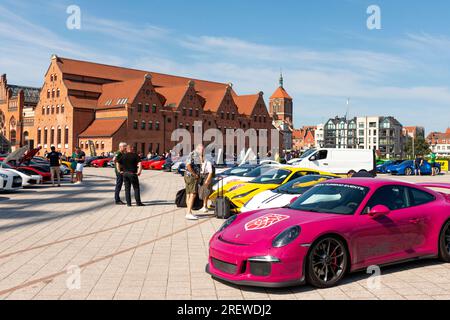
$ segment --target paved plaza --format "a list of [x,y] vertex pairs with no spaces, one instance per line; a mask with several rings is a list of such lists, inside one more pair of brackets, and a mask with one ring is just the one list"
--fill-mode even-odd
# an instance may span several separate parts
[[[117,206],[113,204],[114,174],[113,169],[99,169],[87,168],[85,184],[79,185],[64,184],[62,188],[52,188],[46,185],[24,190],[13,194],[0,194],[0,299],[234,299],[450,299],[450,265],[434,260],[426,260],[383,268],[378,286],[365,272],[348,275],[340,286],[334,288],[318,290],[308,286],[285,289],[266,289],[231,286],[214,280],[204,272],[208,251],[208,241],[223,221],[207,216],[194,222],[184,220],[184,210],[175,208],[174,201],[176,191],[183,187],[183,181],[180,176],[170,173],[146,171],[141,178],[142,194],[146,207],[135,207]],[[401,178],[412,181],[429,181],[450,182],[450,175],[437,177]]]

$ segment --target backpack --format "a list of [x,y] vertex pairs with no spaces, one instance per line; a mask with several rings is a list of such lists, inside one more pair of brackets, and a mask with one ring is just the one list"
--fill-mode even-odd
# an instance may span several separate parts
[[[187,207],[186,200],[186,190],[184,189],[180,190],[179,190],[176,195],[175,203],[178,208],[185,208]],[[202,208],[203,206],[203,202],[199,197],[197,193],[195,200],[194,201],[193,210],[198,210]]]

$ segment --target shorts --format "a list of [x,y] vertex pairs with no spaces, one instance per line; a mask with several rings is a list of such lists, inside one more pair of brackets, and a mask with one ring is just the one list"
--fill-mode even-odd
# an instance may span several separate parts
[[75,171],[81,173],[83,172],[84,164],[82,163],[77,163]]
[[186,194],[197,194],[198,192],[198,181],[194,177],[189,175],[185,175],[184,180],[185,180],[186,188]]
[[51,172],[52,176],[57,175],[55,176],[60,176],[61,171],[59,166],[53,166],[55,167],[50,167]]

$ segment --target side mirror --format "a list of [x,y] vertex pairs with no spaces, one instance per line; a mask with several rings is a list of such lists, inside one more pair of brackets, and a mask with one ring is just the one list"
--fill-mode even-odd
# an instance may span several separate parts
[[383,205],[375,205],[370,211],[368,215],[372,218],[377,218],[388,215],[390,213],[390,209],[387,207]]
[[291,204],[295,202],[299,197],[298,195],[297,197],[295,197],[291,199],[289,204]]
[[318,158],[314,155],[310,157],[309,160],[312,161],[316,161],[317,159]]

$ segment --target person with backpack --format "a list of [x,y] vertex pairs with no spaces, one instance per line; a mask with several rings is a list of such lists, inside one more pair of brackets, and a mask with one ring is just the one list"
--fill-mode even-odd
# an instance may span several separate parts
[[200,179],[199,196],[203,203],[203,207],[200,211],[204,213],[208,213],[208,202],[209,198],[212,193],[212,181],[214,177],[215,171],[212,163],[206,158],[204,154],[202,156],[202,163]]
[[196,149],[189,154],[186,161],[186,170],[184,178],[186,187],[186,200],[187,210],[185,218],[188,220],[198,220],[198,217],[192,213],[194,203],[198,193],[198,185],[200,181],[201,170],[203,153],[204,153],[204,146],[200,144],[196,148]]

